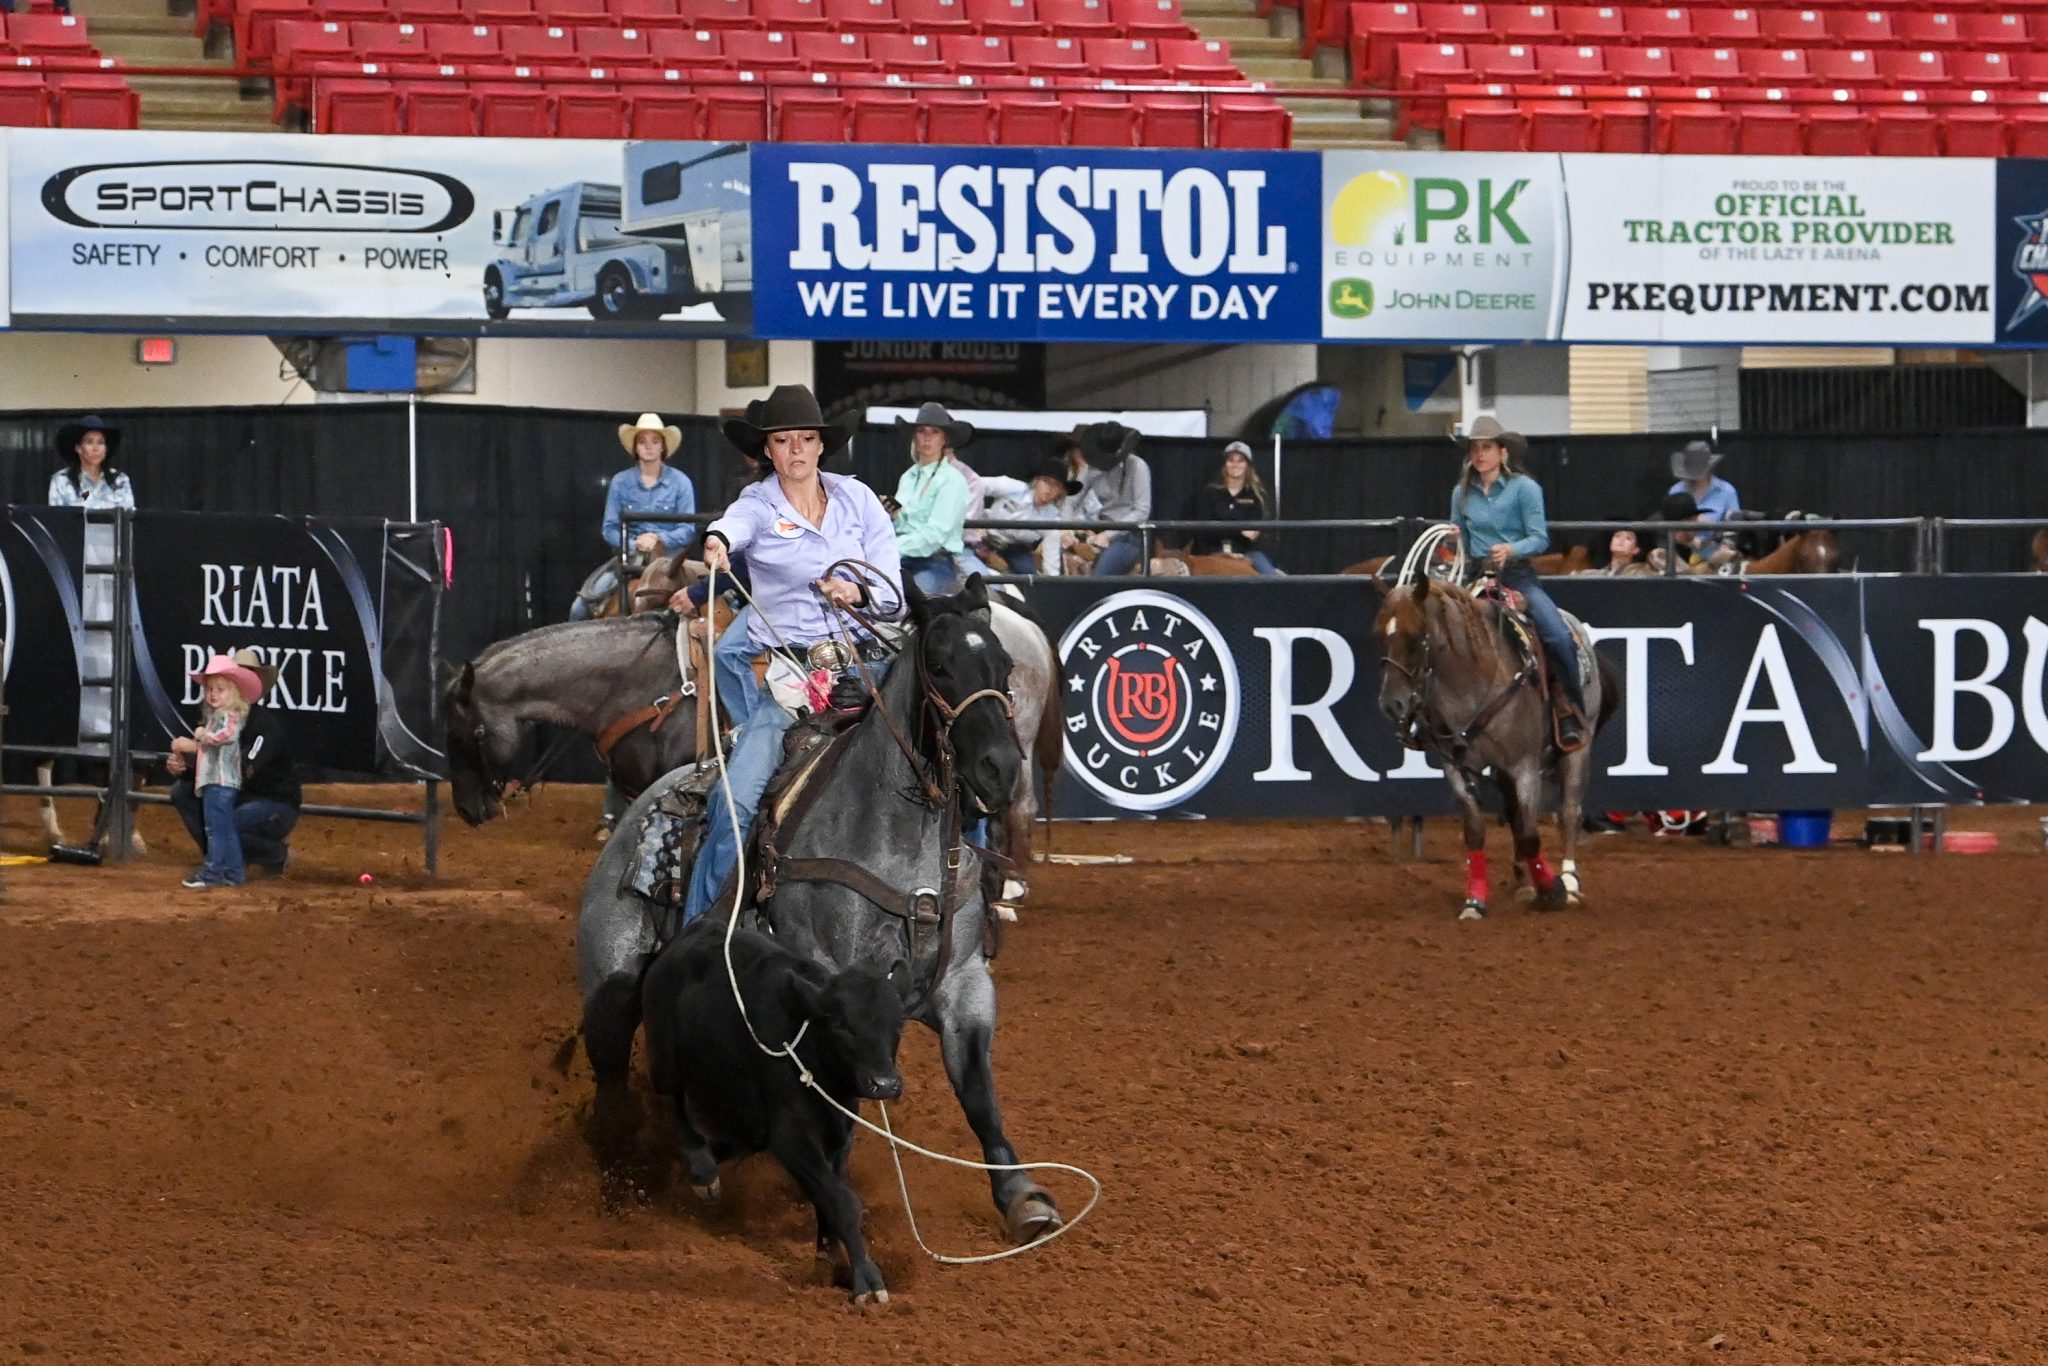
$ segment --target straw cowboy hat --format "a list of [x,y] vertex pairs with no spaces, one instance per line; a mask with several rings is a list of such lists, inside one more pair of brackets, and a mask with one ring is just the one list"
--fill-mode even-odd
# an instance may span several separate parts
[[235,651],[232,657],[235,663],[251,671],[258,679],[262,687],[261,695],[267,695],[277,682],[278,672],[275,667],[265,662],[260,652],[253,648],[243,647]]
[[666,457],[673,457],[679,447],[682,437],[680,429],[672,424],[664,425],[658,415],[644,412],[635,423],[620,426],[618,430],[621,443],[627,452],[637,458],[636,444],[638,435],[645,431],[655,432],[663,437]]
[[973,440],[974,428],[966,422],[954,420],[943,405],[935,401],[927,401],[918,410],[914,417],[909,419],[897,418],[894,423],[899,430],[930,426],[942,429],[948,446],[956,450],[963,448]]
[[209,658],[205,667],[189,676],[203,685],[212,677],[225,677],[234,683],[246,703],[256,703],[265,691],[261,678],[252,670],[226,655],[214,655]]
[[1706,441],[1695,440],[1687,444],[1683,449],[1673,452],[1670,458],[1671,473],[1674,479],[1691,481],[1707,477],[1724,456],[1715,452]]
[[118,453],[121,437],[121,429],[107,425],[98,415],[89,415],[75,422],[65,424],[59,428],[55,441],[57,452],[62,459],[69,461],[76,458],[76,447],[87,432],[97,431],[103,434],[109,461]]
[[1138,431],[1115,422],[1104,422],[1075,428],[1073,439],[1087,465],[1101,471],[1112,471],[1119,467],[1136,448],[1142,435]]
[[1466,428],[1462,435],[1454,435],[1454,441],[1468,449],[1473,442],[1485,440],[1502,445],[1512,459],[1519,463],[1525,458],[1528,446],[1527,439],[1522,434],[1505,429],[1497,419],[1489,415],[1478,418]]
[[728,420],[723,424],[723,433],[731,444],[750,460],[764,461],[767,435],[781,431],[815,430],[820,433],[825,455],[829,456],[849,442],[858,420],[850,417],[828,424],[812,391],[805,385],[782,385],[773,390],[767,399],[748,405],[748,417]]

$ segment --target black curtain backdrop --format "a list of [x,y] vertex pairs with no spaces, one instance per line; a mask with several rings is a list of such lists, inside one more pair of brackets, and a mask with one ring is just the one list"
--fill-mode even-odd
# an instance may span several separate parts
[[[606,481],[628,463],[616,430],[633,416],[423,403],[419,409],[419,516],[453,528],[455,586],[443,610],[442,651],[458,661],[489,642],[563,617],[576,585],[606,554],[599,532]],[[124,435],[116,463],[132,474],[142,508],[406,518],[406,408],[399,403],[223,409],[142,409],[103,413]],[[2048,430],[1838,437],[1724,433],[1722,474],[1736,484],[1745,507],[1777,514],[1796,509],[1838,517],[2048,515]],[[1285,449],[1280,512],[1294,518],[1443,518],[1458,468],[1457,450],[1447,440],[1290,441]],[[1621,519],[1652,514],[1669,484],[1668,456],[1689,434],[1532,439],[1529,470],[1543,482],[1553,520]],[[10,502],[41,503],[55,467],[55,430],[77,414],[14,412],[0,417],[0,489]],[[1191,491],[1216,474],[1226,439],[1148,441],[1141,449],[1155,473],[1155,516],[1179,516]],[[720,508],[747,472],[710,418],[682,418],[684,441],[674,463],[694,480],[702,509]],[[1280,564],[1297,572],[1327,572],[1400,546],[1388,533],[1276,532],[1268,543]],[[908,461],[906,437],[891,429],[868,429],[834,464],[889,492]],[[964,453],[979,471],[1022,477],[1052,449],[1050,435],[989,432]],[[1951,536],[1948,568],[1958,573],[2024,569],[2025,532]],[[1902,571],[1913,567],[1911,533],[1843,533],[1843,568]],[[1270,487],[1274,480],[1270,445],[1256,459]]]

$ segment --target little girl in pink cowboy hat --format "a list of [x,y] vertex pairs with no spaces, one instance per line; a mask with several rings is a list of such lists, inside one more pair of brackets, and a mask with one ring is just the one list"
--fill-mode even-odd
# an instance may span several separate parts
[[206,838],[206,855],[204,865],[182,881],[187,889],[243,885],[246,873],[240,837],[234,818],[237,791],[242,783],[241,732],[250,707],[264,692],[263,681],[254,670],[228,656],[214,655],[191,677],[203,687],[204,711],[194,736],[198,748],[193,782],[201,802]]

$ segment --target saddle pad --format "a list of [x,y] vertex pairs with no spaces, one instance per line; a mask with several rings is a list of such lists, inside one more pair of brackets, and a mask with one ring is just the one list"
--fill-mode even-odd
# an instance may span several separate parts
[[647,812],[639,831],[635,857],[627,866],[624,889],[660,905],[680,902],[701,836],[709,791],[716,778],[715,764],[700,764]]
[[800,722],[792,728],[786,741],[785,760],[772,781],[764,803],[776,826],[780,827],[804,791],[838,731]]
[[1584,623],[1573,614],[1559,610],[1571,632],[1577,649],[1579,678],[1582,689],[1591,684],[1595,676],[1597,666],[1593,644]]

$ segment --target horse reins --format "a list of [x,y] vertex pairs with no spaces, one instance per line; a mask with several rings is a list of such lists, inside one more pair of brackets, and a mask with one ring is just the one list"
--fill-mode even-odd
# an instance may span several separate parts
[[1402,743],[1410,748],[1439,750],[1461,765],[1465,754],[1488,726],[1514,699],[1515,695],[1537,678],[1536,666],[1526,657],[1514,675],[1475,714],[1465,726],[1454,731],[1441,721],[1425,722],[1425,710],[1434,710],[1434,687],[1436,676],[1432,653],[1433,637],[1426,629],[1421,640],[1423,662],[1419,672],[1390,657],[1383,657],[1384,665],[1411,681],[1411,709]]

